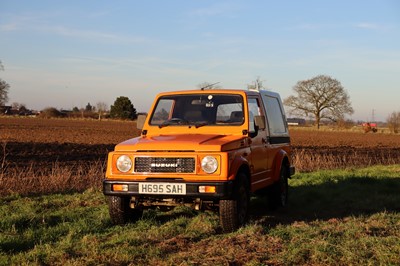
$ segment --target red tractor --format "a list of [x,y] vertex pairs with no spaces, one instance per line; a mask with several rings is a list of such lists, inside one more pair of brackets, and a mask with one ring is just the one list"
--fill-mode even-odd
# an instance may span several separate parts
[[374,133],[376,133],[378,131],[377,126],[377,124],[375,123],[365,122],[367,123],[363,123],[362,126],[364,130],[365,133],[367,133],[371,131]]

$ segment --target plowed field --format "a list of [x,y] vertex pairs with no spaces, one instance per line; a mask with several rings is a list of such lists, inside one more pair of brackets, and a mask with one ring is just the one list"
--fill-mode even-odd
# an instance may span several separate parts
[[297,169],[304,171],[310,171],[318,169],[324,169],[343,168],[357,166],[365,166],[379,164],[395,164],[400,163],[400,135],[376,133],[364,133],[361,128],[358,132],[350,131],[321,131],[305,129],[292,129],[290,133],[293,147],[295,152],[294,158]]
[[[122,141],[140,135],[135,122],[84,120],[21,118],[0,117],[0,163],[12,168],[33,165],[37,167],[44,167],[56,162],[62,165],[71,165],[81,162],[90,162],[105,160],[108,151],[112,150],[114,145]],[[385,164],[400,163],[400,135],[396,135],[377,133],[363,133],[361,129],[357,132],[304,130],[291,128],[291,136],[294,152],[294,159],[297,170],[308,171],[317,169],[359,166],[375,164]]]
[[56,162],[62,165],[75,163],[85,161],[92,161],[105,160],[108,152],[113,149],[116,144],[124,140],[138,135],[140,131],[136,130],[136,122],[114,121],[80,120],[54,119],[24,118],[3,118],[0,118],[0,142],[3,146],[0,156],[5,157],[7,164],[13,166],[25,166],[34,164],[35,167],[49,165]]

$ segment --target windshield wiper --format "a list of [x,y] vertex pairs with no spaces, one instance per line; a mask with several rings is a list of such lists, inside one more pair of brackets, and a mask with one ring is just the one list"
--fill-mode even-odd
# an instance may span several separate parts
[[160,123],[159,128],[161,128],[171,125],[181,125],[188,124],[188,121],[185,120],[180,118],[172,118],[172,119],[165,121],[161,124]]
[[197,128],[208,125],[210,123],[206,122],[199,122],[201,123],[196,123],[195,126],[195,128]]
[[164,122],[157,127],[161,128],[166,127],[170,125],[171,124],[167,122],[169,121],[166,121]]

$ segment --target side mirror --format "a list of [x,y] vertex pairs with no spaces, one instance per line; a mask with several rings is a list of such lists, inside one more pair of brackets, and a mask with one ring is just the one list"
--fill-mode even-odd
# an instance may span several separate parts
[[137,129],[141,129],[139,130],[143,129],[143,127],[145,123],[147,116],[148,115],[144,115],[140,114],[142,115],[138,115],[137,119],[136,123],[137,121]]
[[254,116],[254,120],[256,128],[260,130],[264,130],[266,128],[265,117],[266,116]]

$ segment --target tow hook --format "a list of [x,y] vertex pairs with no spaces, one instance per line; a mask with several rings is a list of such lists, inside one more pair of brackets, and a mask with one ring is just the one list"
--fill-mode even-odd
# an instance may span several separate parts
[[132,197],[130,201],[130,208],[134,209],[137,208],[139,202],[139,198],[133,197]]
[[200,198],[196,198],[194,204],[194,209],[198,211],[201,210],[202,206],[202,202]]

